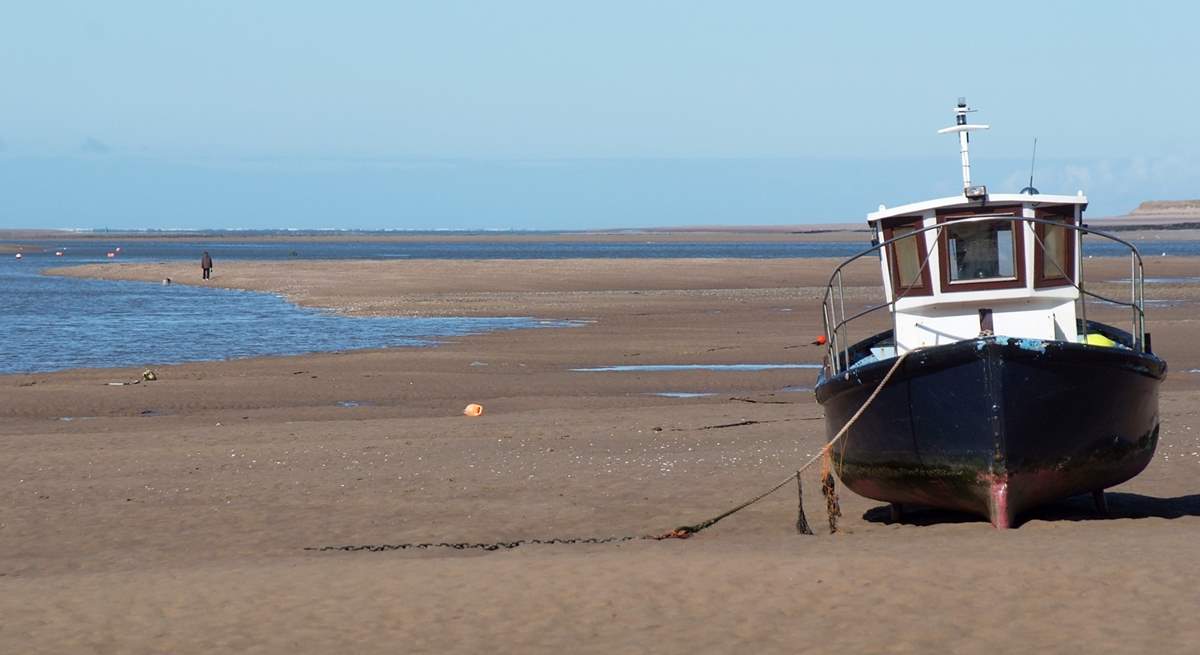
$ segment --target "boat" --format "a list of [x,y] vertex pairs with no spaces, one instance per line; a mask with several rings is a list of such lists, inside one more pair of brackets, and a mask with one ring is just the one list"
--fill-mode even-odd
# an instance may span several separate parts
[[[1084,224],[1087,196],[1041,194],[1031,184],[1017,193],[994,193],[970,180],[969,133],[989,127],[968,123],[966,100],[958,99],[954,126],[939,131],[959,137],[963,193],[889,208],[883,205],[866,217],[873,233],[872,247],[840,264],[832,273],[821,304],[828,350],[814,392],[825,413],[833,468],[845,486],[857,494],[889,504],[894,519],[915,506],[977,514],[1001,529],[1016,527],[1021,516],[1037,506],[1091,492],[1099,511],[1106,511],[1104,490],[1134,478],[1151,462],[1160,435],[1159,392],[1168,364],[1153,353],[1145,322],[1142,259],[1134,245]],[[1093,292],[1084,282],[1081,252],[1085,236],[1127,249],[1130,261],[1130,295],[1115,299]],[[879,258],[884,302],[865,305],[846,294],[846,267],[864,258]],[[1087,319],[1088,300],[1130,312],[1128,330]],[[890,318],[892,328],[854,342],[849,336],[876,313]]]

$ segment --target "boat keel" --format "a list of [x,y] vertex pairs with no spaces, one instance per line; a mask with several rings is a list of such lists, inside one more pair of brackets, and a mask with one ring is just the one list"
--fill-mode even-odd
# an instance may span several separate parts
[[1010,529],[1013,525],[1013,519],[1008,500],[1009,482],[1007,474],[988,474],[989,481],[988,498],[988,512],[989,518],[994,527],[998,529]]

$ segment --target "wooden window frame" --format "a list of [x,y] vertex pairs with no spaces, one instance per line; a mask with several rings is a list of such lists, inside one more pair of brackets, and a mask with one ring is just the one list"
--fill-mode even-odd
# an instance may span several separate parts
[[1026,288],[1024,243],[1025,239],[1024,224],[1020,219],[1023,215],[1021,206],[986,206],[975,209],[965,210],[961,209],[937,210],[936,214],[938,226],[981,215],[1012,215],[1013,257],[1014,279],[991,279],[975,282],[960,281],[951,282],[949,272],[950,260],[948,250],[948,237],[944,229],[938,229],[939,274],[942,293],[950,293],[1019,288]]
[[[888,256],[894,302],[902,297],[917,297],[933,295],[930,271],[930,266],[919,259],[920,271],[920,286],[914,286],[906,288],[901,284],[899,264],[894,242],[888,245]],[[895,236],[895,227],[911,227],[918,230],[923,228],[924,216],[905,216],[886,219],[882,222],[884,240],[892,240]],[[908,238],[915,239],[920,259],[929,259],[930,255],[928,246],[925,238],[927,232],[919,232],[914,236]]]
[[[1070,229],[1065,229],[1063,267],[1067,276],[1061,276],[1055,271],[1047,272],[1044,268],[1044,255],[1042,246],[1045,242],[1046,224],[1035,223],[1034,228],[1037,235],[1037,241],[1034,245],[1034,287],[1039,289],[1069,286],[1075,286],[1077,233]],[[1073,205],[1065,207],[1054,207],[1035,210],[1035,218],[1039,219],[1060,221],[1067,226],[1075,225],[1075,209]]]

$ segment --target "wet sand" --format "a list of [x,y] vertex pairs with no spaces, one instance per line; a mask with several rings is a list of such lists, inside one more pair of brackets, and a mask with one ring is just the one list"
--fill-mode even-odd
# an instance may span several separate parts
[[[572,260],[563,261],[219,262],[211,284],[279,293],[296,302],[358,314],[522,315],[586,320],[582,326],[468,336],[439,346],[154,367],[160,380],[125,386],[105,384],[136,379],[143,367],[0,377],[0,503],[0,651],[5,652],[634,652],[994,652],[1000,647],[1047,652],[1191,652],[1200,634],[1192,615],[1200,599],[1200,566],[1190,554],[1200,533],[1200,373],[1197,318],[1200,285],[1186,282],[1147,285],[1155,347],[1172,365],[1161,399],[1163,427],[1158,455],[1145,473],[1109,494],[1113,518],[1096,517],[1088,499],[1073,499],[1033,513],[1018,530],[999,532],[973,517],[924,511],[892,526],[885,506],[843,491],[842,534],[795,534],[795,488],[787,488],[689,540],[534,546],[498,551],[319,552],[312,546],[651,535],[709,518],[781,481],[823,443],[824,425],[810,391],[816,371],[589,373],[569,369],[614,365],[820,362],[818,296],[831,260]],[[71,270],[78,275],[202,284],[195,266],[107,264]],[[1086,260],[1093,290],[1118,294],[1126,260]],[[1200,259],[1148,258],[1148,277],[1194,277]],[[853,303],[874,299],[878,271],[867,263],[849,274]],[[805,476],[807,517],[818,528],[824,520],[815,475]],[[1121,326],[1126,314],[1095,304],[1088,315]],[[468,401],[484,405],[482,418],[461,416]],[[712,393],[699,398],[665,398],[660,392]]]

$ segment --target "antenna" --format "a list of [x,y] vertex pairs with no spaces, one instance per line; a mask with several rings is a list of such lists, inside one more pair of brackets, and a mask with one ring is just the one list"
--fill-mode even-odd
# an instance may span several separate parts
[[969,131],[990,129],[990,125],[978,124],[968,124],[966,120],[966,114],[975,112],[977,110],[968,108],[965,98],[960,97],[955,109],[956,125],[938,130],[938,134],[957,133],[959,138],[964,194],[973,199],[986,197],[986,187],[972,187],[970,176],[969,143]]
[[1036,160],[1037,138],[1035,136],[1033,144],[1033,154],[1031,160],[1031,166],[1029,184],[1026,188],[1021,189],[1020,193],[1027,193],[1031,195],[1039,194],[1039,191],[1033,186],[1034,170]]

